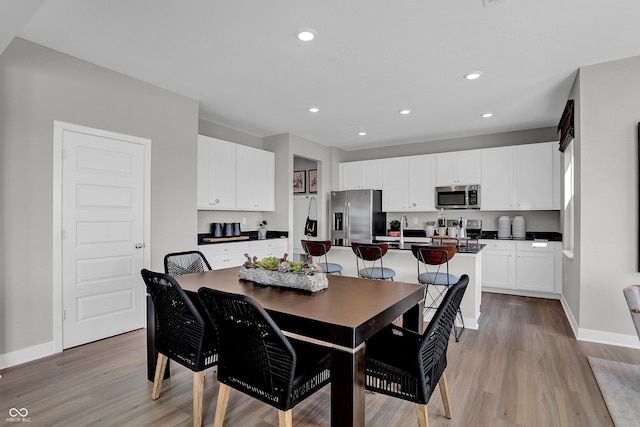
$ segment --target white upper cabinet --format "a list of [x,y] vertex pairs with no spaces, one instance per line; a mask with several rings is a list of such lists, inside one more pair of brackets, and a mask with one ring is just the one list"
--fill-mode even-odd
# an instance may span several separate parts
[[557,143],[549,142],[486,149],[482,150],[481,209],[489,211],[504,210],[560,210],[560,158]]
[[560,188],[559,151],[556,143],[548,142],[549,143],[531,144],[515,146],[515,167],[516,175],[515,179],[516,189],[516,209],[521,210],[533,209],[542,210],[549,210],[560,209]]
[[435,211],[435,199],[434,190],[436,178],[435,166],[436,160],[436,155],[419,155],[415,156],[383,159],[382,164],[383,191],[382,196],[383,211],[390,212],[402,212],[413,211],[418,212]]
[[436,155],[437,163],[437,186],[463,185],[476,184],[481,183],[481,171],[482,167],[481,158],[481,150],[468,150],[463,151],[444,153],[440,153]]
[[375,160],[360,161],[340,163],[340,190],[365,189],[382,189],[382,160],[377,159]]
[[205,136],[199,135],[198,140],[197,183],[197,204],[199,210],[232,210],[255,211],[273,211],[275,195],[275,162],[274,153]]
[[402,212],[408,209],[408,161],[408,157],[398,157],[396,158],[385,158],[382,162],[383,179],[382,192],[382,210],[386,212]]
[[515,177],[514,148],[510,146],[508,147],[502,147],[486,149],[482,150],[482,170],[481,193],[481,209],[490,211],[501,210],[511,210],[515,209]]
[[236,205],[236,144],[217,139],[199,135],[198,140],[197,181],[197,203],[198,209],[207,210],[222,210],[235,209]]
[[259,211],[274,211],[275,187],[275,157],[273,152],[258,149],[237,144],[236,192],[237,195],[236,210]]

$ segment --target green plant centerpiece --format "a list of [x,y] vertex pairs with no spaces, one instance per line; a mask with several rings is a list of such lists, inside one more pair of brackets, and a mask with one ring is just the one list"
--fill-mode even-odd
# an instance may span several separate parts
[[312,257],[308,257],[305,261],[297,262],[293,262],[287,259],[286,252],[283,257],[267,257],[260,260],[256,257],[252,257],[248,254],[245,254],[246,260],[240,270],[240,278],[262,284],[267,285],[281,286],[306,290],[314,292],[324,289],[328,287],[328,280],[326,275],[318,264],[314,263]]
[[389,222],[390,230],[395,231],[401,230],[400,229],[401,224],[399,220],[393,220]]

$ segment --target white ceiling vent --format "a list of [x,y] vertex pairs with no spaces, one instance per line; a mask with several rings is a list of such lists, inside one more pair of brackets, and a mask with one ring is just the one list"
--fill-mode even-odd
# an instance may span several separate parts
[[356,134],[360,131],[360,127],[358,126],[349,126],[351,127],[346,127],[338,129],[338,132],[343,133],[351,133]]
[[509,1],[507,0],[483,0],[483,5],[485,8],[499,4],[505,4]]

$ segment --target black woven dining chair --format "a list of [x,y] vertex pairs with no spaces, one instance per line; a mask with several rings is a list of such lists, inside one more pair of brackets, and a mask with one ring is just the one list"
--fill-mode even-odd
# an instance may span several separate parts
[[372,391],[415,403],[419,427],[428,427],[428,417],[427,406],[436,384],[439,385],[447,418],[452,417],[447,385],[444,373],[447,363],[446,355],[451,332],[458,309],[470,278],[466,274],[461,276],[459,281],[448,290],[426,330],[421,334],[390,324],[366,342],[366,389]]
[[220,344],[220,355],[218,367],[218,380],[220,385],[214,423],[214,427],[222,427],[231,387],[278,409],[280,427],[292,426],[292,408],[330,382],[330,348],[286,337],[268,314],[259,304],[249,297],[207,288],[200,288],[198,294],[217,332]]
[[207,316],[199,310],[187,294],[179,285],[172,276],[143,269],[141,273],[154,306],[155,318],[155,346],[158,353],[152,393],[152,400],[159,398],[166,366],[169,359],[193,371],[193,427],[200,427],[202,423],[202,404],[204,384],[204,374],[206,369],[217,364],[218,358],[218,343],[214,328]]
[[211,267],[206,258],[200,251],[186,251],[182,252],[170,253],[164,256],[164,261],[165,273],[174,276],[212,270]]

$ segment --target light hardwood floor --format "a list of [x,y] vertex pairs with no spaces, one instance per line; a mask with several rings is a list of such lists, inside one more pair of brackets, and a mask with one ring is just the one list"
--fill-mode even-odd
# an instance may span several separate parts
[[[447,373],[453,416],[451,420],[445,418],[439,391],[435,391],[428,406],[430,426],[609,426],[613,425],[587,360],[588,355],[640,365],[640,350],[575,341],[559,301],[483,293],[480,331],[465,330],[458,343],[450,341]],[[0,422],[4,425],[27,425],[5,421],[10,408],[27,408],[32,426],[191,426],[191,372],[172,363],[172,378],[164,382],[160,399],[151,401],[152,384],[146,380],[145,357],[145,330],[140,330],[69,350],[53,356],[4,370],[0,382]],[[413,404],[384,396],[366,393],[366,423],[368,427],[417,426]],[[278,415],[275,409],[232,390],[225,421],[226,426],[261,427],[278,426]],[[294,426],[330,426],[330,385],[293,409]],[[203,408],[205,425],[212,425],[218,389],[215,373],[207,372]]]

